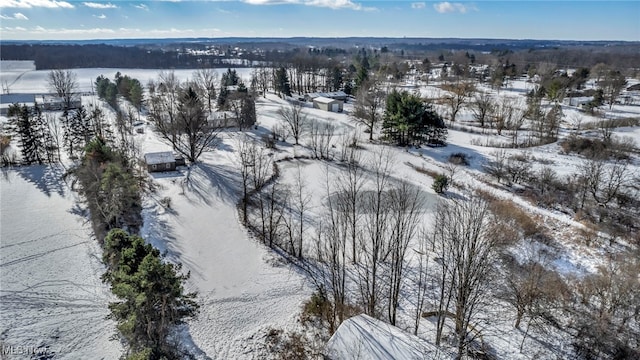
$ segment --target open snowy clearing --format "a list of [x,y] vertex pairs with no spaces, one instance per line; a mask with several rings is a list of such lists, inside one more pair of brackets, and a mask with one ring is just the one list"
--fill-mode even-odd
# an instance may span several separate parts
[[23,346],[41,355],[57,359],[116,359],[122,354],[123,349],[117,340],[109,340],[116,334],[115,323],[107,319],[109,302],[114,300],[109,289],[100,279],[105,269],[101,261],[101,249],[91,234],[90,227],[79,213],[78,198],[62,180],[63,168],[59,165],[22,167],[15,169],[3,169],[0,181],[0,289],[0,338],[4,356],[6,348],[11,359],[31,359],[31,355],[17,348]]

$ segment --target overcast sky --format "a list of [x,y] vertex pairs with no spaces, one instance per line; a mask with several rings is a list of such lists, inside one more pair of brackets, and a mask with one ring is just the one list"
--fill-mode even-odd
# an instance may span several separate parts
[[363,36],[398,37],[432,37],[585,40],[619,40],[640,41],[640,1],[550,1],[546,0],[528,1],[479,1],[470,2],[318,0],[206,0],[119,1],[0,0],[1,40],[51,40],[127,38],[216,37],[282,37],[305,36],[328,37]]

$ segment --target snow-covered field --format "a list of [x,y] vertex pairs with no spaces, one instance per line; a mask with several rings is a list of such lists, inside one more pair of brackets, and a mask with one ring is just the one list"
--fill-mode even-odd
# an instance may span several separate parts
[[[222,133],[222,141],[215,151],[206,152],[197,165],[174,172],[150,175],[158,188],[145,202],[141,235],[159,249],[166,250],[171,261],[181,262],[191,274],[187,290],[198,292],[201,312],[198,318],[189,321],[185,331],[193,353],[199,358],[232,359],[258,359],[266,357],[262,346],[267,328],[295,328],[302,304],[314,290],[305,275],[252,237],[242,225],[237,210],[241,184],[237,154],[238,133],[231,131]],[[100,250],[80,217],[74,214],[76,199],[60,178],[61,170],[51,167],[30,167],[6,171],[2,181],[0,255],[0,288],[2,297],[0,339],[7,345],[49,346],[62,358],[117,358],[123,349],[117,342],[107,339],[115,332],[113,323],[103,319],[108,313],[109,290],[98,279],[103,270],[99,259]],[[471,144],[482,135],[450,130],[447,147],[419,149],[389,148],[394,160],[393,177],[411,182],[426,192],[427,210],[433,209],[438,199],[431,188],[432,179],[415,171],[415,167],[446,174],[448,156],[459,151],[468,155],[471,166],[457,168],[454,179],[460,188],[488,190],[483,165],[495,157],[496,148]],[[502,188],[491,188],[493,196],[511,200],[553,230],[557,245],[551,265],[564,276],[578,276],[594,272],[604,257],[603,249],[573,242],[572,237],[585,226],[563,212],[540,208]],[[513,310],[501,309],[485,316],[502,321],[484,338],[502,359],[528,359],[535,355],[518,352],[522,334],[512,328]],[[533,158],[542,159],[561,176],[572,176],[582,161],[577,156],[562,154],[559,144],[555,143],[527,149],[506,149],[509,154],[526,153]],[[12,92],[46,92],[46,71],[38,71],[13,64],[3,70],[0,79],[11,86]],[[320,215],[325,192],[323,188],[326,166],[321,161],[305,160],[298,162],[307,187],[313,194],[312,214]],[[90,91],[92,82],[101,74],[111,78],[117,71],[140,80],[142,84],[157,76],[159,70],[131,69],[75,69],[82,91]],[[336,126],[336,140],[357,130],[362,140],[366,136],[348,114],[351,107],[347,104],[345,113],[337,114],[309,108],[305,109],[310,118],[330,122]],[[287,102],[272,94],[257,100],[258,128],[256,136],[281,124],[276,111]],[[144,133],[134,135],[141,153],[170,150],[146,124]],[[517,97],[529,90],[531,83],[514,81],[498,95]],[[640,107],[615,105],[606,117],[611,118],[621,114],[639,116]],[[580,116],[583,124],[597,120],[566,107],[564,129]],[[284,158],[308,153],[303,147],[281,146],[275,157]],[[298,165],[292,162],[282,165],[282,182],[292,184]],[[412,307],[409,300],[399,315],[400,328],[409,328]],[[635,127],[617,129],[614,134],[630,137],[640,144],[640,130]],[[421,96],[440,97],[444,91],[432,85],[419,88]],[[423,319],[421,335],[431,341],[432,322]],[[370,157],[383,145],[363,143]],[[175,74],[183,80],[192,76],[192,70],[176,70]],[[564,339],[540,335],[540,339],[555,345]],[[239,74],[247,83],[251,69],[238,69]],[[544,358],[550,357],[541,345],[531,345]],[[509,141],[505,135],[489,135],[498,140]],[[630,166],[640,174],[637,158]],[[469,112],[461,111],[460,119],[470,118]],[[160,204],[170,198],[170,208]],[[425,222],[431,217],[428,210]]]
[[2,169],[0,184],[0,339],[3,355],[9,355],[8,359],[32,359],[32,351],[43,356],[37,358],[74,359],[117,359],[122,353],[123,349],[119,342],[109,339],[116,334],[115,323],[105,318],[109,313],[108,303],[114,300],[107,286],[99,279],[105,269],[101,261],[101,249],[91,234],[90,227],[79,213],[78,198],[62,179],[64,170],[61,166],[51,165]]

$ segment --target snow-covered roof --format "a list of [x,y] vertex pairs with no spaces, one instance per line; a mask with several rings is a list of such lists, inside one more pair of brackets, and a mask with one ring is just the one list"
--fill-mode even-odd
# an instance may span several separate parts
[[337,100],[325,97],[317,97],[312,100],[315,102],[326,104],[330,104],[338,101],[340,100]]
[[343,91],[338,91],[334,92],[311,92],[306,94],[306,97],[311,98],[323,97],[332,98],[345,97],[348,95]]
[[145,161],[147,165],[161,164],[174,162],[175,161],[175,157],[173,153],[169,151],[170,152],[160,152],[148,153],[144,155]]
[[593,100],[593,96],[590,96],[586,97],[576,97],[566,98],[573,102],[587,102]]
[[329,359],[337,360],[348,359],[368,359],[373,360],[404,359],[408,360],[419,359],[450,358],[442,350],[422,339],[403,331],[396,327],[363,314],[351,318],[343,322],[338,328],[327,344],[326,353]]

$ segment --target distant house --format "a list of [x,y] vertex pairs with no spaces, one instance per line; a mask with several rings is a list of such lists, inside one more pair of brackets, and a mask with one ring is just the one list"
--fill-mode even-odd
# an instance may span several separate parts
[[160,152],[148,153],[144,155],[145,162],[147,166],[147,170],[150,172],[175,171],[176,167],[176,157],[173,153],[169,151],[170,152]]
[[590,103],[593,99],[593,97],[566,97],[568,98],[564,98],[563,103],[565,105],[578,107],[582,107]]
[[319,109],[331,112],[343,112],[343,101],[329,98],[325,97],[317,97],[313,99],[313,107]]
[[237,127],[238,125],[238,119],[235,113],[231,111],[217,111],[209,114],[208,116],[208,120],[210,124],[218,128],[222,128]]
[[376,360],[399,359],[407,360],[418,359],[453,359],[452,355],[430,343],[389,324],[363,314],[346,320],[341,324],[327,343],[325,351],[326,358],[333,360],[352,360],[361,359]]

